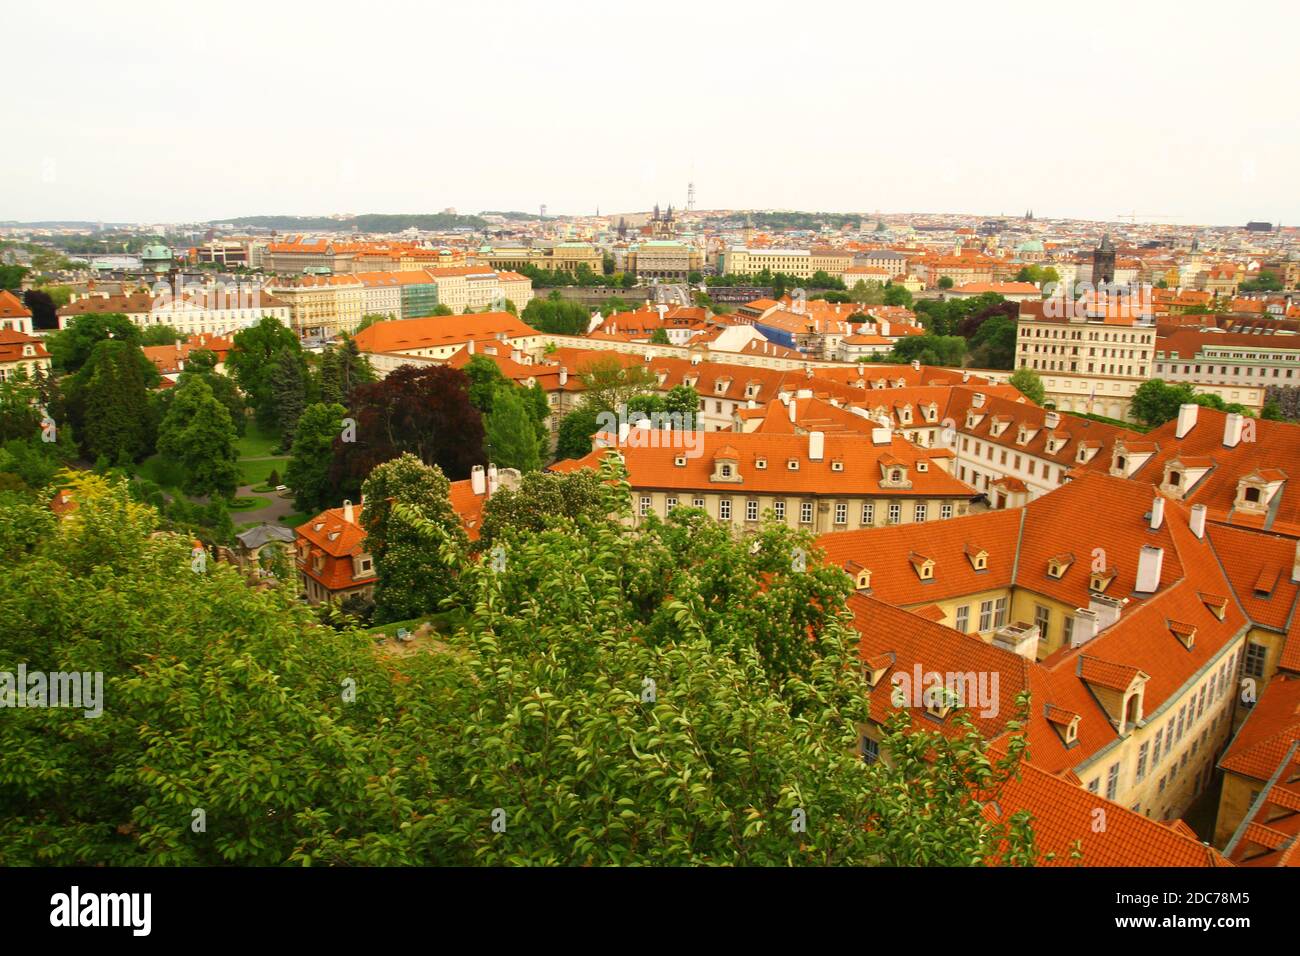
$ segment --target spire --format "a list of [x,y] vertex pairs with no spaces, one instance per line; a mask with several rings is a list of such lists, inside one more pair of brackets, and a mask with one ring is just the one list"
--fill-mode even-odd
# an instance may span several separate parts
[[1113,252],[1115,248],[1109,233],[1103,235],[1100,245],[1097,247],[1098,251],[1105,252]]

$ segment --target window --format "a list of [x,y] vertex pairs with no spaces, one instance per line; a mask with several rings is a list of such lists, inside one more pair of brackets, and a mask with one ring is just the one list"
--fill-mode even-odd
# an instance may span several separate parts
[[802,502],[800,506],[800,519],[801,523],[808,524],[812,523],[813,519],[813,504],[809,502]]
[[836,503],[834,512],[836,525],[843,525],[847,523],[847,513],[848,505],[845,503]]
[[693,499],[693,506],[698,509],[704,509],[706,505],[705,499],[697,497]]
[[1140,746],[1136,771],[1136,781],[1139,782],[1143,779],[1146,773],[1147,765],[1149,742],[1143,742]]
[[866,503],[862,504],[861,523],[864,526],[869,526],[874,524],[874,503]]
[[731,516],[731,510],[732,504],[730,499],[724,498],[719,500],[719,520],[730,520]]
[[678,498],[674,497],[666,497],[666,511],[670,512],[678,506]]
[[784,500],[776,500],[773,505],[774,513],[776,518],[781,521],[785,521],[786,504]]
[[745,516],[747,521],[757,521],[759,514],[759,505],[757,500],[751,499],[746,501],[746,511]]
[[724,464],[720,466],[720,473],[722,477],[732,477],[732,466],[728,464]]
[[995,627],[1001,627],[1005,625],[1007,621],[1007,600],[1004,596],[996,599],[995,608]]
[[650,513],[652,505],[652,500],[651,496],[640,496],[640,515],[644,517]]
[[889,504],[888,515],[888,523],[892,525],[899,524],[901,517],[901,504],[894,502]]
[[1184,727],[1186,711],[1186,704],[1180,710],[1178,714],[1176,726],[1175,737],[1175,741],[1181,741],[1184,733]]
[[950,519],[953,515],[953,505],[950,503],[943,503],[941,506],[940,515],[942,519]]
[[969,629],[969,617],[970,609],[969,605],[963,605],[956,608],[955,621],[955,629],[963,633],[967,633]]
[[1161,755],[1162,740],[1164,728],[1156,732],[1152,753],[1152,765],[1153,769],[1159,763]]
[[1063,615],[1063,621],[1062,634],[1063,644],[1067,646],[1071,646],[1074,622],[1074,618],[1069,615]]
[[1243,660],[1242,674],[1261,680],[1264,675],[1267,652],[1267,647],[1250,641],[1246,647],[1246,651]]
[[1116,798],[1118,787],[1120,766],[1118,762],[1110,767],[1107,774],[1106,798],[1112,800]]
[[767,461],[765,457],[760,457],[755,460],[755,465],[756,469],[761,470],[765,470],[767,466]]
[[1197,713],[1197,719],[1200,719],[1203,714],[1208,690],[1208,685],[1203,685],[1198,698]]
[[1042,638],[1046,639],[1049,633],[1050,621],[1050,608],[1035,604],[1035,624],[1039,627],[1039,631]]
[[927,512],[927,506],[925,503],[917,502],[914,507],[914,521],[919,522],[923,522],[926,520]]
[[1097,793],[1099,789],[1099,778],[1095,778],[1091,781],[1090,781],[1087,788],[1089,792],[1093,793]]
[[989,631],[992,627],[993,601],[983,601],[980,606],[979,627],[979,631]]
[[1165,790],[1167,781],[1166,776],[1162,775],[1158,783],[1158,793],[1162,794]]
[[861,750],[864,761],[869,764],[874,763],[879,759],[879,745],[878,741],[864,735],[861,739]]

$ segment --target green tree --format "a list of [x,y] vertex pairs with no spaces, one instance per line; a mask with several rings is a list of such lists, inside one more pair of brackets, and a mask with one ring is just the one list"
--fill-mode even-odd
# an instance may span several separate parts
[[885,288],[883,296],[883,304],[889,306],[911,308],[915,302],[912,294],[905,286],[890,284]]
[[307,403],[306,374],[301,354],[285,348],[279,354],[277,363],[271,374],[270,384],[275,408],[275,416],[281,437],[280,450],[287,450],[291,446],[298,419]]
[[665,329],[661,327],[654,330],[650,338],[650,343],[658,345],[672,345]]
[[953,288],[954,283],[951,277],[946,275],[939,278],[937,282],[937,287],[946,290]]
[[970,340],[971,364],[976,367],[998,369],[1011,369],[1014,363],[1017,334],[1017,324],[1015,320],[1004,315],[993,315],[984,320]]
[[493,407],[493,399],[498,389],[507,384],[512,384],[504,375],[495,361],[485,355],[475,354],[465,365],[462,370],[469,377],[469,401],[484,415],[491,414]]
[[377,377],[367,357],[361,353],[353,338],[347,336],[340,346],[329,345],[321,355],[320,372],[320,398],[322,402],[346,404],[353,389],[358,385],[374,382]]
[[515,468],[522,472],[537,471],[541,465],[538,434],[533,417],[519,389],[511,382],[498,387],[492,402],[492,411],[485,418],[485,450],[490,461],[501,467]]
[[336,503],[330,472],[335,442],[342,433],[342,420],[347,413],[345,407],[336,403],[316,403],[306,407],[298,420],[291,452],[291,459],[285,473],[285,483],[294,490],[295,510],[304,513],[315,513]]
[[680,415],[684,426],[688,430],[693,430],[699,413],[700,401],[698,393],[693,387],[685,385],[676,385],[664,396],[663,409],[666,413]]
[[490,497],[484,506],[480,536],[475,546],[477,550],[485,550],[508,531],[540,532],[556,521],[575,520],[583,516],[593,519],[603,519],[607,516],[608,498],[597,471],[589,468],[566,473],[532,472],[524,475],[517,489],[502,488]]
[[1139,422],[1153,428],[1177,417],[1180,405],[1194,402],[1194,388],[1188,383],[1170,384],[1161,379],[1157,378],[1143,383],[1136,389],[1130,404],[1130,412]]
[[589,405],[585,402],[566,415],[561,421],[558,430],[556,454],[557,459],[582,458],[592,450],[592,436],[598,429],[597,418],[603,410]]
[[156,369],[133,342],[116,339],[103,339],[94,345],[85,363],[71,381],[67,391],[66,411],[85,458],[94,460],[102,456],[111,464],[125,465],[141,459],[151,452],[153,443],[153,421],[149,408],[148,388],[157,378]]
[[449,501],[450,484],[438,465],[427,465],[408,452],[375,467],[361,488],[366,504],[362,514],[367,548],[374,559],[378,582],[375,588],[375,619],[380,622],[402,620],[439,610],[442,601],[456,594],[456,572],[468,547],[468,540]]
[[175,396],[159,428],[157,445],[159,454],[182,466],[184,477],[182,488],[187,494],[232,496],[239,482],[238,455],[234,445],[235,431],[227,408],[215,396],[205,379],[195,376],[177,387]]
[[1018,368],[1007,381],[1023,395],[1036,404],[1042,406],[1046,399],[1046,392],[1041,378],[1035,370],[1027,367]]
[[185,338],[174,328],[167,325],[149,325],[141,330],[139,344],[146,346],[172,345]]
[[64,329],[48,334],[45,338],[45,345],[50,354],[52,363],[57,369],[69,373],[78,371],[86,362],[95,346],[105,338],[140,345],[140,329],[121,313],[87,313],[74,317]]
[[226,362],[236,382],[244,393],[255,414],[259,426],[267,430],[278,430],[280,425],[278,414],[279,409],[273,385],[283,352],[293,354],[304,366],[302,377],[305,381],[305,364],[297,335],[275,318],[263,317],[258,323],[236,334]]

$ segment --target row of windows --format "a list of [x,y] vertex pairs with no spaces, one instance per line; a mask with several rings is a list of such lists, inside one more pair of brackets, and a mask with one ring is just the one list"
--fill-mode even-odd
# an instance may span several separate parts
[[[979,631],[984,632],[1002,627],[1006,624],[1008,611],[1008,602],[1006,597],[981,601],[979,609]],[[955,615],[955,629],[963,633],[970,633],[970,605],[963,605],[956,608]]]
[[[721,497],[718,502],[718,519],[726,521],[731,520],[733,515],[733,499]],[[758,499],[746,499],[743,506],[746,521],[758,521],[760,516]],[[847,526],[849,505],[845,502],[837,502],[834,506],[834,524]],[[861,525],[871,525],[875,524],[875,503],[869,502],[861,505]],[[811,524],[814,518],[814,502],[799,502],[800,523]],[[902,505],[898,502],[890,502],[887,511],[887,524],[899,524],[902,516]],[[914,522],[925,522],[928,518],[928,503],[915,501],[912,513]],[[639,513],[642,518],[653,512],[653,496],[642,494],[639,498]],[[786,500],[773,501],[772,509],[776,520],[785,521],[787,505]],[[945,520],[953,517],[953,503],[945,502],[940,505],[940,517]],[[666,496],[664,509],[669,513],[682,503],[677,496]],[[697,497],[692,499],[692,506],[702,510],[706,508],[706,499]]]

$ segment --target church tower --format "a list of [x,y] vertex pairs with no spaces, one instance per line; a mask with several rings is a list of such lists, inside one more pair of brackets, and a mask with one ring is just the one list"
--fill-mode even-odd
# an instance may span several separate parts
[[1116,253],[1114,245],[1108,232],[1103,237],[1099,245],[1093,252],[1092,275],[1091,280],[1094,287],[1098,286],[1102,283],[1114,283]]

